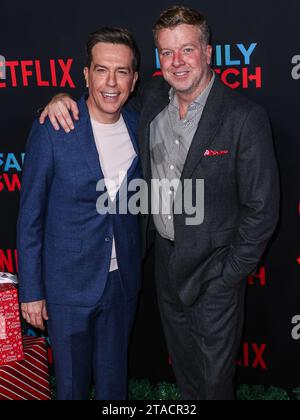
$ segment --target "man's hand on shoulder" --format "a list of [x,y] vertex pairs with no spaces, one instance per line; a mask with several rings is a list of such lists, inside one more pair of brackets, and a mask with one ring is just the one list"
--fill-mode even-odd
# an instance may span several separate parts
[[60,126],[68,133],[75,128],[70,113],[71,112],[74,119],[77,120],[79,119],[79,111],[76,103],[69,95],[65,93],[61,93],[53,97],[50,103],[46,106],[44,110],[41,114],[39,120],[42,125],[48,116],[55,130],[59,130]]
[[45,329],[44,321],[48,321],[48,316],[46,307],[46,303],[45,299],[40,301],[25,303],[21,303],[21,309],[22,315],[26,322],[30,324],[34,327],[42,330],[46,330]]

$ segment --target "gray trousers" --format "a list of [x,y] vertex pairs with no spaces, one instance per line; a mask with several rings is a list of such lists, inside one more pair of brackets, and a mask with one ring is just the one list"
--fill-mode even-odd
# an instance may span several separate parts
[[222,278],[215,278],[208,282],[207,286],[194,304],[189,307],[183,304],[178,295],[173,279],[169,277],[168,267],[169,261],[174,249],[170,242],[157,235],[155,246],[155,271],[158,301],[162,324],[177,383],[182,395],[183,400],[233,400],[235,396],[233,382],[235,371],[235,362],[240,343],[243,325],[246,279],[240,286],[230,288],[224,284]]

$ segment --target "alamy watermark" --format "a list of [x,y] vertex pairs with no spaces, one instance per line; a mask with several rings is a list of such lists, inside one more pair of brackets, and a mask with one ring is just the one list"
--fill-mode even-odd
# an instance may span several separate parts
[[6,61],[4,56],[0,55],[0,80],[5,80],[6,78]]
[[[182,182],[178,179],[169,180],[165,179],[160,180],[152,178],[150,186],[144,179],[136,179],[132,180],[128,183],[126,172],[119,172],[119,184],[113,180],[104,178],[97,183],[96,191],[101,193],[96,204],[97,212],[102,215],[108,214],[129,214],[136,215],[141,214],[164,215],[168,216],[184,214],[186,217],[185,224],[194,226],[202,224],[204,220],[204,179],[186,179]],[[121,186],[119,190],[117,184]],[[117,199],[115,198],[117,190]]]
[[295,55],[292,59],[292,64],[295,66],[292,69],[292,78],[295,80],[300,80],[300,55]]

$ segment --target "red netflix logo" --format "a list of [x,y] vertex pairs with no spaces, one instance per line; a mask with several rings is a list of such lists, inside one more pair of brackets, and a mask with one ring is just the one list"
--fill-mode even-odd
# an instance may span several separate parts
[[13,273],[17,273],[18,271],[18,257],[17,250],[15,249],[0,249],[0,271],[5,272]]
[[[241,360],[236,361],[236,365],[240,367],[251,368],[255,369],[259,368],[263,370],[268,370],[266,362],[264,359],[264,354],[268,345],[264,344],[259,345],[254,343],[250,344],[245,342],[242,347],[242,351]],[[172,360],[170,356],[168,358],[168,364],[172,366]]]
[[255,285],[253,284],[258,284],[262,287],[265,287],[266,285],[266,271],[265,267],[261,267],[259,271],[255,274],[248,276],[248,284],[251,286]]
[[229,68],[222,71],[219,69],[215,69],[215,72],[220,75],[220,78],[223,83],[233,89],[237,89],[241,87],[244,89],[248,89],[250,87],[250,83],[254,83],[254,87],[258,89],[262,87],[262,67],[256,67],[254,72],[250,73],[250,70],[246,67],[241,69],[235,68]]
[[[74,60],[70,58],[66,60],[62,59],[50,59],[48,63],[43,63],[38,59],[34,60],[8,61],[4,62],[5,70],[5,81],[0,83],[0,88],[15,87],[28,87],[30,80],[33,85],[40,87],[60,87],[64,88],[66,87],[75,88],[75,84],[70,74],[73,61]],[[4,71],[0,69],[2,75]],[[3,61],[2,63],[2,69],[3,67]]]
[[21,185],[21,183],[20,178],[18,174],[0,174],[0,193],[3,192],[11,192],[20,191]]
[[259,368],[263,370],[268,370],[267,365],[264,359],[264,354],[266,350],[267,346],[266,344],[262,344],[259,346],[258,344],[254,344],[244,343],[242,349],[242,355],[241,360],[240,360],[236,362],[237,366],[256,369]]

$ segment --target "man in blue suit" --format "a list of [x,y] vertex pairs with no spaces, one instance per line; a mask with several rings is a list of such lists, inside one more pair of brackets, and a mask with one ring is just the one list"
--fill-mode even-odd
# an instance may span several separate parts
[[[18,230],[20,297],[23,317],[34,326],[44,330],[44,321],[48,320],[48,330],[53,348],[57,382],[57,396],[59,400],[88,399],[90,382],[93,376],[95,386],[95,396],[97,400],[125,399],[127,391],[127,350],[129,337],[134,318],[141,277],[138,217],[132,214],[98,213],[96,206],[100,194],[107,194],[107,200],[117,208],[122,198],[120,191],[131,181],[141,178],[136,131],[139,115],[122,108],[135,86],[138,76],[137,70],[139,57],[136,45],[130,33],[125,29],[103,28],[90,35],[87,45],[87,64],[84,73],[89,93],[78,101],[81,117],[69,133],[54,130],[49,119],[43,126],[35,120],[28,140],[22,186]],[[99,193],[99,180],[106,185],[106,190]],[[126,196],[128,201],[133,193],[128,192]]]

